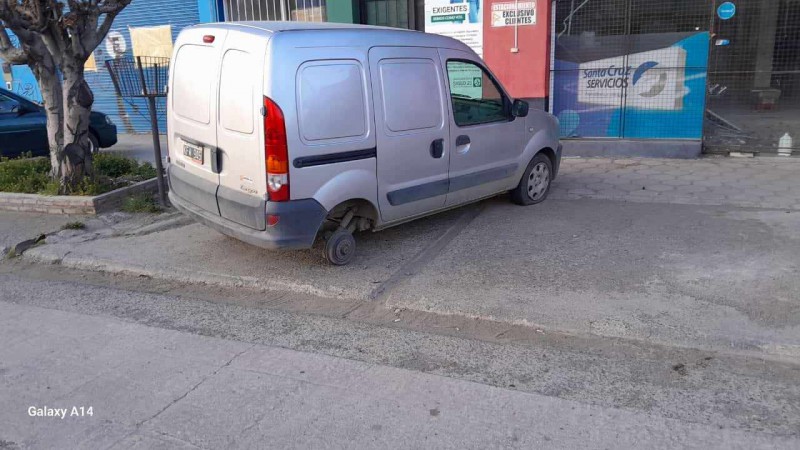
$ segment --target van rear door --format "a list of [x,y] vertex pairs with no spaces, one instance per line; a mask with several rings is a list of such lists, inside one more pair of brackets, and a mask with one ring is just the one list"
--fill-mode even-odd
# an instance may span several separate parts
[[170,187],[175,195],[209,212],[219,214],[216,195],[219,184],[217,144],[217,110],[216,103],[220,63],[223,45],[227,32],[221,29],[191,28],[182,32],[177,42],[170,75],[168,106],[168,142],[171,160],[170,173]]
[[267,200],[267,191],[262,108],[264,104],[264,78],[266,70],[266,53],[270,35],[248,30],[230,30],[226,38],[222,52],[218,96],[217,146],[220,152],[221,167],[217,200],[221,216],[245,226],[259,230],[266,229],[265,205]]

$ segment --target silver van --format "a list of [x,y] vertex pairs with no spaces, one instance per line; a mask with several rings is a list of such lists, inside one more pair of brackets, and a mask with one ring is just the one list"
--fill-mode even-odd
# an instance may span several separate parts
[[337,266],[351,261],[356,247],[352,232],[381,229],[507,192],[517,204],[528,205],[543,202],[558,171],[561,156],[557,119],[542,111],[529,111],[526,101],[512,99],[476,54],[462,42],[446,37],[405,30],[351,25],[287,22],[249,22],[198,25],[182,31],[175,45],[170,74],[168,103],[169,197],[173,205],[187,215],[227,235],[264,248],[310,248],[318,237],[325,239],[325,258]]

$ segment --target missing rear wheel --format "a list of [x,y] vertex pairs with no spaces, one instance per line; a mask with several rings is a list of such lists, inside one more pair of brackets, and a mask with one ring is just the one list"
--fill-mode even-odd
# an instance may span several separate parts
[[353,236],[347,229],[339,229],[329,236],[326,240],[324,251],[324,255],[328,262],[334,265],[345,265],[351,262],[355,255],[356,244]]

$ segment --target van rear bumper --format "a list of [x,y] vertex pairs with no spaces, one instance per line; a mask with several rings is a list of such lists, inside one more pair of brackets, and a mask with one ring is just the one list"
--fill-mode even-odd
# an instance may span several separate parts
[[286,202],[267,202],[265,214],[279,216],[278,223],[273,226],[268,226],[265,232],[249,228],[200,208],[184,200],[170,190],[169,195],[169,200],[179,211],[197,221],[226,235],[250,244],[267,249],[302,249],[311,247],[321,226],[328,212],[314,199],[295,200]]

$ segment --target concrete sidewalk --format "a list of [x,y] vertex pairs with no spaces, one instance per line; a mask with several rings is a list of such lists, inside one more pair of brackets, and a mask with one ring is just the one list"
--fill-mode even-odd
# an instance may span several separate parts
[[705,205],[719,205],[800,210],[800,158],[790,157],[759,157],[751,159],[744,159],[721,157],[707,157],[695,160],[635,158],[625,159],[597,158],[565,158],[558,178],[551,192],[551,199],[571,199],[586,198],[629,201]]
[[[0,302],[0,400],[0,443],[4,449],[31,448],[326,448],[587,448],[717,448],[724,449],[797,448],[800,440],[710,426],[494,387],[366,363],[155,328],[115,319]],[[30,416],[31,408],[65,408],[65,418]],[[84,414],[91,406],[92,416]]]

